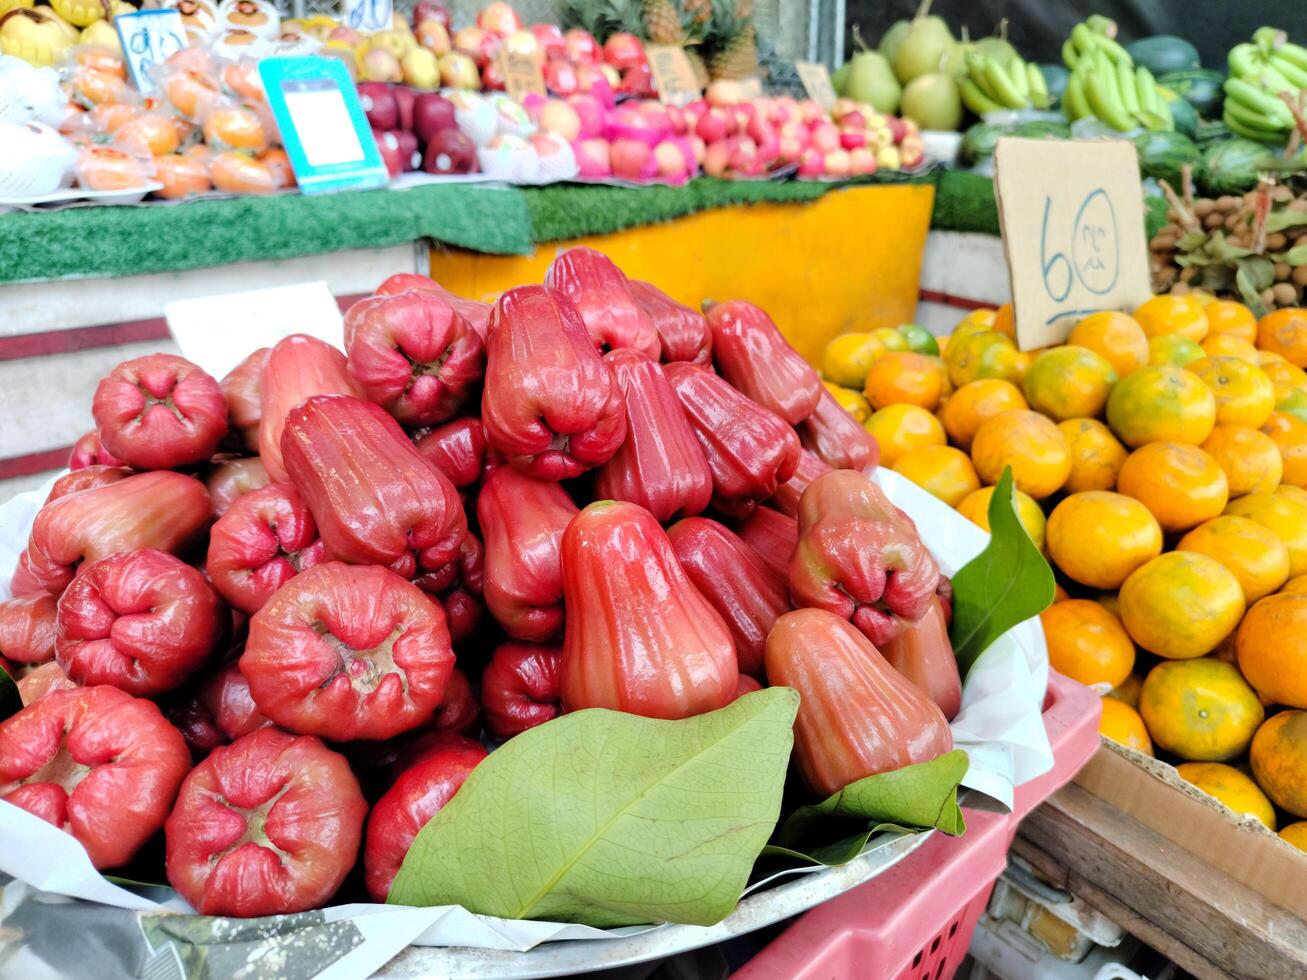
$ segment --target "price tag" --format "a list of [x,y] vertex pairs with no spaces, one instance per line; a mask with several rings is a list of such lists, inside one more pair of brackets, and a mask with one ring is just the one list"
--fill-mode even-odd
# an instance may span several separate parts
[[393,26],[393,0],[343,0],[343,18],[346,25],[356,30],[371,31],[390,30]]
[[1100,310],[1131,310],[1151,297],[1149,265],[1145,236],[1142,186],[1134,145],[1121,140],[1061,141],[1000,138],[994,156],[995,190],[1011,284],[1018,346],[1026,351],[1064,342],[1072,327],[1083,317]]
[[307,334],[343,350],[343,316],[326,282],[316,281],[169,302],[164,307],[164,315],[169,328],[183,355],[216,378],[221,378],[239,363],[250,351],[275,344],[286,337],[298,333]]
[[501,47],[498,57],[499,65],[504,78],[506,92],[514,101],[522,102],[529,94],[548,95],[543,76],[540,55],[505,50]]
[[834,104],[837,98],[829,72],[825,65],[817,62],[795,61],[795,68],[809,97],[824,109],[829,110]]
[[655,88],[664,104],[685,105],[699,98],[702,92],[692,67],[682,47],[675,45],[652,45],[645,48],[646,58],[649,64]]
[[175,10],[153,9],[115,15],[113,19],[133,82],[140,93],[156,92],[157,84],[152,74],[154,66],[162,64],[169,56],[188,45],[187,33],[180,14]]
[[309,56],[262,59],[258,71],[300,189],[305,194],[385,186],[390,179],[355,88],[342,60]]

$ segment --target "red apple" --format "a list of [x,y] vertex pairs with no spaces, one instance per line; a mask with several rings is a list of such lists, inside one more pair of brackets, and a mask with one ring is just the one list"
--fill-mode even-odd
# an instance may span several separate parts
[[582,126],[580,116],[573,107],[561,99],[547,99],[537,113],[537,121],[541,130],[559,136],[570,143],[579,138]]
[[810,134],[811,145],[819,151],[824,154],[840,149],[840,131],[833,123],[821,122],[812,127]]
[[577,159],[579,170],[579,176],[590,179],[603,178],[611,175],[611,147],[606,139],[595,137],[580,140],[573,144],[573,149]]
[[468,54],[452,51],[439,58],[442,85],[453,88],[476,90],[480,88],[480,76],[476,63]]
[[424,92],[417,95],[413,107],[413,130],[421,142],[427,143],[437,131],[457,128],[454,103],[437,92]]
[[690,135],[688,138],[689,143],[695,162],[697,166],[702,166],[706,153],[706,145],[704,141],[696,135]]
[[446,53],[452,50],[452,44],[447,27],[435,20],[428,20],[420,23],[415,30],[415,36],[419,44],[438,56]]
[[619,86],[619,91],[628,94],[643,97],[652,97],[655,93],[651,70],[646,61],[625,70]]
[[899,149],[902,169],[912,169],[921,163],[924,157],[924,145],[920,133],[908,133],[899,145]]
[[433,134],[427,145],[422,167],[427,173],[438,174],[464,174],[474,172],[478,169],[476,147],[467,135],[455,128],[439,130]]
[[702,163],[703,171],[710,176],[720,178],[725,176],[729,165],[731,148],[726,139],[710,143],[706,147]]
[[863,176],[875,173],[877,167],[875,155],[871,150],[865,147],[859,147],[850,151],[850,171],[853,176]]
[[670,105],[665,107],[666,113],[673,133],[681,136],[686,135],[689,131],[686,114],[681,107]]
[[361,105],[368,119],[370,126],[376,131],[383,132],[400,128],[401,111],[395,95],[395,86],[380,81],[366,81],[359,83],[357,87]]
[[406,85],[394,85],[391,90],[398,109],[399,121],[397,128],[404,131],[413,131],[413,112],[417,94],[415,90]]
[[493,0],[477,14],[476,23],[478,27],[501,37],[505,37],[523,29],[520,17],[512,6],[502,0]]
[[577,72],[576,68],[568,61],[556,59],[546,61],[543,70],[545,84],[548,90],[558,95],[567,96],[577,92],[579,87]]
[[709,145],[723,140],[735,132],[733,119],[724,109],[713,107],[700,116],[694,132]]
[[689,177],[693,169],[693,157],[692,152],[684,140],[665,140],[657,145],[653,150],[658,176],[669,182],[680,183]]
[[564,37],[565,51],[567,59],[577,65],[594,64],[601,60],[601,50],[596,40],[589,32],[579,28],[572,28],[565,32]]
[[381,157],[389,174],[393,179],[405,170],[405,164],[396,132],[374,132],[374,137]]
[[633,34],[625,32],[618,32],[611,35],[603,44],[603,59],[605,63],[621,70],[629,69],[645,61],[643,46],[638,37]]
[[417,0],[414,6],[412,14],[412,22],[415,32],[424,22],[436,22],[448,31],[451,25],[451,17],[449,9],[438,0]]
[[453,50],[469,56],[476,62],[479,69],[491,60],[498,43],[498,37],[479,27],[465,27],[455,31],[451,39]]
[[615,176],[631,180],[643,180],[653,176],[657,172],[650,145],[641,139],[620,138],[612,141],[610,153],[611,165]]
[[841,129],[846,130],[865,130],[867,127],[867,119],[861,110],[850,110],[838,116],[836,120]]
[[805,100],[799,103],[800,118],[804,123],[810,125],[818,122],[827,120],[828,116],[826,111],[821,105],[814,101],[810,100]]
[[824,175],[824,155],[814,147],[809,147],[803,150],[799,158],[799,164],[798,175],[804,177],[818,177]]
[[869,144],[866,130],[856,130],[858,129],[849,130],[845,129],[840,132],[840,147],[847,150],[852,150],[858,148],[864,148]]
[[529,28],[539,45],[540,49],[546,58],[566,58],[566,46],[561,28],[554,24],[539,23],[533,25]]
[[601,99],[605,105],[612,106],[615,102],[613,84],[601,66],[590,64],[581,64],[576,67],[576,72],[579,92],[592,93]]
[[895,116],[888,116],[886,121],[891,133],[892,139],[895,144],[901,143],[908,131],[906,122],[902,118]]
[[826,174],[832,177],[846,177],[850,175],[851,161],[849,151],[842,149],[835,149],[825,154],[824,166]]
[[361,65],[362,72],[369,80],[379,82],[400,82],[403,77],[402,69],[399,61],[392,52],[384,48],[371,48],[363,55]]
[[481,75],[482,89],[490,91],[503,91],[506,83],[504,75],[498,60],[490,60],[481,67]]
[[606,110],[603,101],[595,95],[584,93],[578,93],[567,98],[568,104],[577,112],[581,126],[580,135],[584,138],[596,137],[602,134],[606,120]]

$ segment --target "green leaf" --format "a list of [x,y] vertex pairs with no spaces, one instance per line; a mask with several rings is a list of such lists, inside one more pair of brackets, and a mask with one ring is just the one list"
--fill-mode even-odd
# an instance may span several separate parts
[[1268,215],[1266,223],[1266,232],[1271,233],[1301,226],[1307,225],[1307,211],[1293,210],[1283,208],[1272,212]]
[[982,552],[953,576],[953,618],[950,638],[964,679],[978,658],[1000,636],[1012,627],[1040,613],[1051,604],[1054,593],[1054,578],[1048,563],[1028,535],[1017,517],[1011,468],[1006,466],[989,503],[990,541]]
[[[857,856],[873,834],[883,830],[914,832],[934,828],[955,836],[965,832],[965,822],[955,792],[969,765],[966,753],[958,748],[933,760],[858,780],[819,804],[798,809],[784,822],[766,853],[829,865],[843,864]],[[859,826],[852,833],[853,821]]]
[[473,912],[509,918],[545,918],[603,927],[654,922],[716,924],[735,907],[757,856],[778,820],[799,698],[792,688],[771,688],[745,696],[716,712],[680,721],[664,721],[596,708],[567,714],[513,738],[481,763],[456,795],[419,833],[392,886],[388,902],[421,906],[459,904]]
[[1262,255],[1238,260],[1235,284],[1244,302],[1248,306],[1255,316],[1260,318],[1268,312],[1260,297],[1261,292],[1271,286],[1274,281],[1274,270],[1273,263]]
[[23,706],[16,682],[3,666],[0,666],[0,721],[4,720],[21,710]]

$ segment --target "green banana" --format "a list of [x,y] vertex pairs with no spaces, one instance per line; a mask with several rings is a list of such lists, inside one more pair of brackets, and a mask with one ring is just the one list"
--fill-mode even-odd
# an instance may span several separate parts
[[1011,80],[1002,67],[992,59],[984,58],[984,79],[986,83],[985,88],[1004,106],[1011,109],[1019,109],[1027,107],[1028,103],[1013,85]]
[[1065,115],[1072,122],[1093,114],[1085,98],[1083,86],[1083,76],[1079,73],[1071,73],[1062,100]]
[[1133,67],[1133,59],[1121,44],[1109,37],[1091,32],[1091,36],[1099,50],[1104,51],[1113,62]]
[[1227,99],[1225,104],[1229,110],[1229,115],[1247,128],[1274,133],[1286,133],[1291,127],[1280,120],[1267,114],[1248,107],[1247,105],[1234,99]]
[[1120,131],[1127,131],[1136,127],[1135,121],[1125,111],[1120,101],[1119,93],[1110,88],[1109,75],[1091,72],[1085,76],[1084,87],[1087,102],[1094,116],[1107,125]]
[[1051,104],[1050,94],[1042,72],[1037,64],[1030,62],[1025,65],[1031,102],[1034,107],[1040,109],[1048,109]]
[[1222,122],[1238,136],[1258,142],[1281,145],[1285,142],[1285,135],[1283,131],[1270,131],[1246,125],[1233,116],[1228,105],[1223,110]]
[[1079,53],[1072,40],[1069,37],[1063,44],[1061,50],[1063,63],[1069,71],[1075,70],[1080,57]]
[[1134,79],[1134,86],[1141,110],[1161,115],[1159,104],[1164,101],[1158,89],[1157,81],[1149,69],[1143,66],[1139,66],[1135,68]]
[[1098,14],[1092,14],[1085,19],[1086,26],[1096,33],[1109,38],[1116,38],[1118,31],[1118,26],[1116,22],[1107,16]]
[[1277,71],[1293,86],[1298,90],[1307,89],[1307,69],[1301,68],[1284,56],[1283,51],[1274,51],[1268,57],[1269,65]]
[[1027,107],[1030,102],[1030,93],[1028,76],[1025,70],[1025,63],[1021,58],[1017,57],[1012,59],[1006,69],[1007,75],[1014,89],[1020,96]]
[[1276,48],[1275,53],[1302,70],[1307,71],[1307,47],[1290,42],[1286,42]]
[[1240,78],[1228,77],[1223,86],[1227,97],[1255,112],[1275,120],[1286,129],[1294,125],[1293,117],[1288,108],[1282,101]]
[[1122,103],[1126,111],[1132,115],[1138,117],[1142,107],[1138,92],[1134,72],[1125,65],[1117,64],[1114,69],[1116,75],[1117,87],[1120,93]]
[[1251,82],[1255,82],[1257,86],[1274,95],[1285,92],[1295,96],[1299,88],[1294,84],[1275,67],[1274,63],[1268,60],[1263,64],[1254,77],[1246,79]]
[[1263,26],[1255,30],[1252,36],[1254,42],[1262,51],[1269,52],[1287,42],[1287,34],[1282,30],[1268,26]]
[[962,100],[966,107],[978,116],[983,116],[989,113],[1000,111],[1005,108],[987,96],[970,76],[964,76],[958,83]]
[[1230,75],[1238,77],[1247,77],[1255,75],[1262,65],[1262,53],[1253,45],[1247,42],[1238,44],[1231,48],[1227,56],[1227,63]]
[[1157,112],[1161,116],[1162,122],[1161,131],[1174,131],[1175,127],[1174,116],[1169,106],[1167,99],[1161,97],[1159,92],[1159,96],[1156,105]]

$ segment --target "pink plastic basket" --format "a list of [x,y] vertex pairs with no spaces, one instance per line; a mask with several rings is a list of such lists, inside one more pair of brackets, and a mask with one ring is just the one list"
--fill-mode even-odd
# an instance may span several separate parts
[[1006,864],[1006,854],[1021,818],[1073,777],[1098,748],[1099,698],[1091,690],[1052,671],[1043,715],[1055,759],[1052,771],[1018,788],[1010,815],[966,808],[967,833],[959,839],[937,834],[898,864],[866,884],[805,913],[733,976],[738,980],[825,980],[830,977],[908,980],[937,980],[952,977],[966,953],[971,935]]

